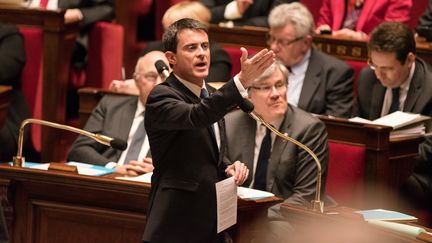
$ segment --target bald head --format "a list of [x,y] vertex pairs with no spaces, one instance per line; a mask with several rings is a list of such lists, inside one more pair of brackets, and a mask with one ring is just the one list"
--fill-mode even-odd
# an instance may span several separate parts
[[152,51],[141,57],[140,57],[135,68],[134,76],[133,76],[140,95],[140,99],[143,104],[145,104],[147,99],[148,95],[154,86],[162,82],[161,78],[158,73],[155,67],[154,63],[159,60],[162,60],[168,67],[168,62],[166,58],[164,53],[160,51]]

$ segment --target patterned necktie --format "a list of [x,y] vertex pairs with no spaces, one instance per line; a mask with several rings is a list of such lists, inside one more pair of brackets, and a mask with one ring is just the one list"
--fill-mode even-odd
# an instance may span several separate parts
[[399,110],[400,103],[399,100],[400,89],[399,87],[397,88],[393,88],[392,91],[392,102],[389,110],[389,114],[393,113],[394,112]]
[[40,0],[40,5],[39,3],[40,8],[44,8],[45,9],[47,7],[48,3],[49,0]]
[[146,133],[144,126],[144,118],[139,124],[137,129],[134,134],[131,141],[129,149],[125,158],[124,163],[125,164],[129,163],[132,160],[137,160],[142,147],[142,145],[144,141]]
[[265,190],[266,190],[266,177],[267,173],[268,161],[270,157],[271,151],[271,133],[269,129],[266,129],[266,134],[263,139],[261,145],[257,162],[255,174],[254,179],[254,189]]

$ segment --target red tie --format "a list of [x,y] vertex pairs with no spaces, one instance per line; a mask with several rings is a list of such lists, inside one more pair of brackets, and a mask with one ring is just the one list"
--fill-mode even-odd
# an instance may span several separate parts
[[40,0],[40,5],[39,3],[40,8],[44,8],[44,10],[47,6],[49,0]]

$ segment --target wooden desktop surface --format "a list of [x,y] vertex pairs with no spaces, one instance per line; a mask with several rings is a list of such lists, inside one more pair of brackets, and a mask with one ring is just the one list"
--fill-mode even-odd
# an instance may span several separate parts
[[[12,23],[21,26],[34,27],[43,29],[44,33],[43,51],[44,59],[43,72],[42,119],[63,124],[65,124],[67,87],[68,83],[70,60],[75,41],[79,31],[77,22],[71,23],[65,23],[64,16],[65,10],[57,10],[57,11],[38,9],[31,9],[26,7],[14,6],[0,4],[0,21],[8,23]],[[43,161],[60,161],[60,151],[52,149],[52,141],[60,141],[60,134],[59,130],[42,127],[42,148],[41,155]]]
[[[87,176],[57,171],[45,171],[33,169],[14,167],[2,164],[0,168],[0,199],[4,210],[8,228],[15,243],[26,242],[62,243],[89,242],[109,242],[114,243],[139,242],[145,229],[147,204],[151,185],[145,183],[113,179],[113,175],[102,177]],[[256,220],[266,216],[267,208],[282,201],[278,198],[274,197],[268,199],[244,201],[239,199],[238,210],[238,224],[230,229],[236,242],[250,242],[254,234],[260,234],[260,229],[256,227]]]
[[13,87],[0,85],[0,129],[2,128],[6,118],[8,112],[9,102],[9,93],[11,92],[12,88]]

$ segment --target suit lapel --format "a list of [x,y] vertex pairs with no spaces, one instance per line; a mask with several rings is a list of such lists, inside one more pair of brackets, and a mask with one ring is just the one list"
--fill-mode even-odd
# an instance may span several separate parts
[[374,86],[373,88],[371,100],[371,104],[370,113],[368,119],[373,120],[379,118],[381,115],[382,107],[383,105],[386,88],[384,87],[377,81]]
[[299,100],[298,107],[304,110],[308,110],[314,94],[319,85],[320,80],[319,75],[321,71],[320,65],[321,67],[321,65],[315,56],[316,52],[312,47],[311,51],[311,55],[309,59],[309,62],[307,70],[304,78],[303,85],[300,96]]
[[359,16],[358,21],[356,26],[356,30],[361,30],[370,18],[369,15],[374,13],[374,11],[372,10],[377,1],[366,0],[365,2],[364,0],[364,5]]
[[419,97],[421,93],[421,84],[422,80],[424,80],[423,70],[420,69],[422,68],[421,63],[417,62],[416,63],[415,70],[410,85],[403,109],[403,111],[408,112],[413,112],[414,108],[414,106]]
[[[117,133],[118,138],[123,140],[124,141],[128,141],[128,137],[133,121],[134,117],[137,107],[137,99],[131,99],[131,101],[123,108],[121,114],[121,118],[117,121],[120,121],[115,125]],[[122,152],[123,151],[117,150],[116,151],[117,160],[119,159]]]
[[[267,172],[267,182],[266,189],[269,191],[273,191],[270,189],[272,189],[276,172],[280,163],[282,154],[288,143],[287,141],[277,136],[273,145],[272,148],[271,156],[268,163]],[[285,115],[284,119],[279,130],[282,133],[289,136],[290,134],[290,126],[291,124],[289,112],[289,106]]]
[[241,161],[246,164],[247,168],[249,168],[250,172],[246,181],[244,184],[249,186],[251,182],[253,177],[253,168],[254,154],[256,129],[257,129],[256,121],[251,118],[245,113],[243,117],[243,121],[241,125],[244,129],[238,135],[240,139],[239,144],[243,144],[246,146],[242,147],[237,146],[239,145],[234,145],[236,148],[241,150],[242,152],[242,158],[245,161]]

